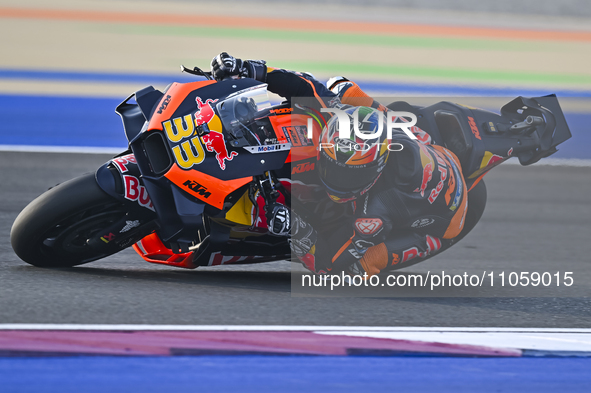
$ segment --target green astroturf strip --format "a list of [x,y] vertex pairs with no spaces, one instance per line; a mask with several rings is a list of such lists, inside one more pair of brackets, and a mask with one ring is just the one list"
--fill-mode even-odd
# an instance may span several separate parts
[[373,75],[439,78],[454,80],[487,81],[489,82],[520,83],[565,84],[580,85],[591,84],[591,75],[555,74],[528,72],[471,69],[424,67],[426,66],[383,65],[367,63],[350,63],[330,62],[290,61],[276,65],[284,68],[334,74],[364,74]]
[[[400,48],[400,53],[404,54],[404,48],[443,49],[455,49],[475,51],[545,51],[561,52],[564,47],[553,43],[480,39],[449,38],[406,36],[387,36],[371,34],[354,34],[311,32],[280,30],[216,28],[207,27],[126,25],[118,24],[108,26],[109,31],[124,34],[132,34],[170,36],[195,36],[196,40],[195,48],[199,48],[199,40],[215,38],[231,39],[237,41],[262,40],[291,43],[302,42],[325,44],[335,44],[334,51],[344,50],[353,45],[368,45],[389,47],[393,49]],[[515,71],[431,67],[425,66],[384,65],[364,63],[362,59],[356,59],[353,47],[350,63],[311,61],[288,61],[274,66],[290,69],[332,74],[353,74],[398,77],[433,78],[455,81],[459,80],[486,83],[520,83],[582,85],[591,84],[591,75],[557,74]],[[100,25],[99,30],[106,29]],[[91,29],[98,28],[86,26]]]
[[298,42],[325,43],[343,45],[370,45],[374,46],[426,48],[437,49],[484,50],[521,51],[540,51],[552,44],[555,49],[556,44],[533,42],[484,39],[427,37],[394,35],[358,34],[319,32],[289,31],[290,26],[286,26],[286,30],[246,29],[241,29],[206,27],[165,26],[125,25],[109,26],[109,32],[136,34],[191,36],[203,38],[229,38],[243,40],[268,40],[286,42]]

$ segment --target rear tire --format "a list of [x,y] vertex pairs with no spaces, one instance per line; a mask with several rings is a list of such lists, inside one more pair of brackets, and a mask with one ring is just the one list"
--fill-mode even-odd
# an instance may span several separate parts
[[125,216],[129,209],[121,202],[105,193],[98,185],[93,174],[87,174],[58,185],[43,194],[30,203],[17,217],[11,229],[11,243],[15,253],[24,261],[37,267],[70,267],[90,262],[115,253],[127,247],[120,247],[115,244],[99,248],[89,246],[86,241]]

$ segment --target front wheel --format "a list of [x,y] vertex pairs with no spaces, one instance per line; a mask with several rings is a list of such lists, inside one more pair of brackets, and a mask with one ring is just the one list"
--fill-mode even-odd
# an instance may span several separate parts
[[103,235],[102,231],[119,221],[124,220],[129,210],[124,204],[105,193],[98,185],[93,174],[87,174],[63,183],[49,190],[33,201],[18,215],[11,229],[11,243],[15,253],[24,261],[37,267],[70,267],[90,262],[118,252],[144,237],[134,230],[136,239],[131,239],[132,233],[123,242],[107,244],[101,247],[92,244],[89,240]]

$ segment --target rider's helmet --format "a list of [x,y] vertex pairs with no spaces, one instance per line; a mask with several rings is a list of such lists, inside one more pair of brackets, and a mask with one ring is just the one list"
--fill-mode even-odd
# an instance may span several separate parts
[[[354,200],[365,193],[375,184],[384,168],[389,154],[387,135],[385,128],[385,116],[381,111],[368,107],[349,107],[343,110],[349,120],[348,129],[344,130],[349,136],[340,134],[338,115],[334,115],[329,121],[321,135],[318,156],[318,162],[319,176],[330,198],[337,203],[342,203]],[[357,124],[358,133],[369,137],[369,139],[360,138],[355,132],[355,119]]]

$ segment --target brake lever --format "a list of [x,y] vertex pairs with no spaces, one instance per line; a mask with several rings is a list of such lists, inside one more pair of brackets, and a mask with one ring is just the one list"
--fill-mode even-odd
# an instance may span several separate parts
[[213,80],[214,79],[211,72],[208,72],[204,71],[198,67],[193,67],[195,68],[191,69],[188,68],[183,65],[181,65],[181,71],[184,72],[194,75],[198,76],[202,76],[209,80]]

